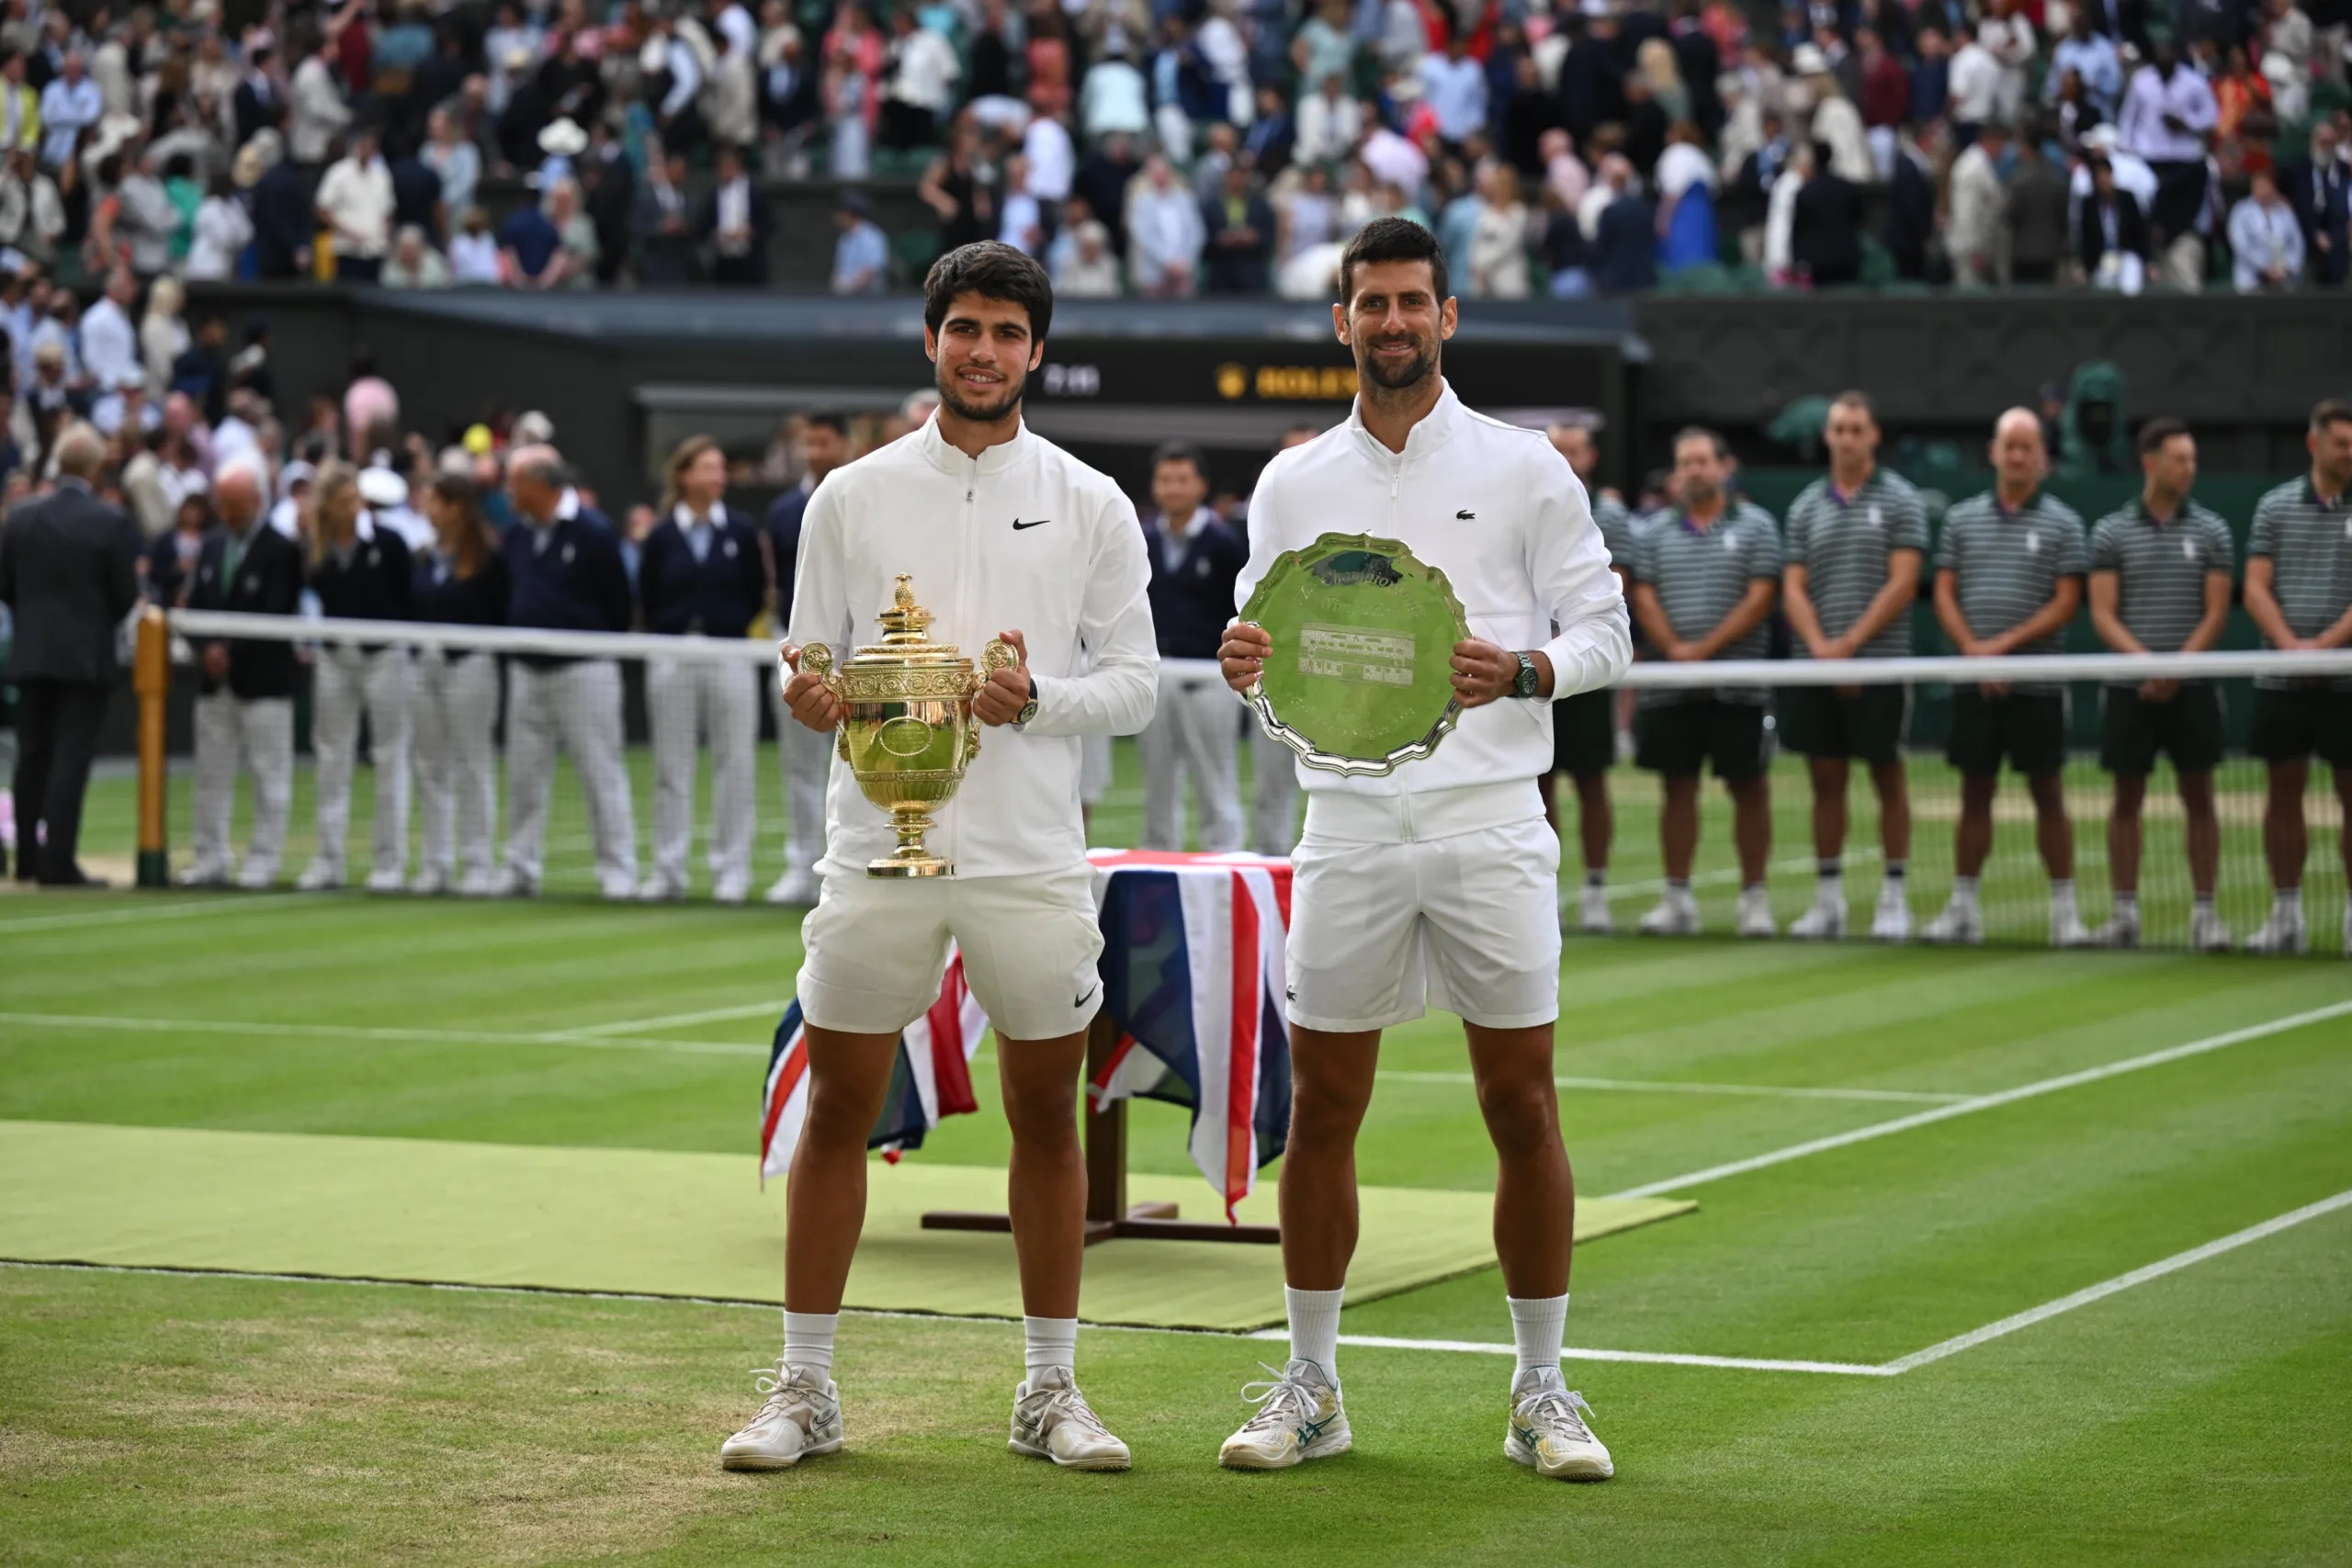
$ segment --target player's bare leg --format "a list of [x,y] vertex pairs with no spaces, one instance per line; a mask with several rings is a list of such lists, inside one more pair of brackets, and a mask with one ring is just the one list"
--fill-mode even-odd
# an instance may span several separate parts
[[1725,787],[1733,801],[1735,844],[1743,881],[1735,930],[1741,937],[1770,937],[1776,933],[1766,886],[1771,834],[1769,775],[1759,773],[1754,777],[1728,782]]
[[1699,795],[1701,781],[1697,774],[1664,773],[1660,775],[1661,797],[1658,820],[1662,865],[1666,886],[1658,904],[1642,919],[1638,930],[1645,935],[1694,935],[1699,929],[1697,909],[1689,885],[1700,831]]
[[1285,1280],[1300,1291],[1329,1292],[1341,1289],[1357,1240],[1359,1219],[1355,1155],[1356,1140],[1374,1091],[1380,1038],[1379,1031],[1332,1032],[1292,1025],[1292,1117],[1278,1193]]
[[1081,1032],[1046,1041],[1001,1041],[998,1056],[1001,1095],[1012,1136],[1008,1197],[1025,1313],[1033,1316],[1068,1318],[1078,1314],[1087,1180],[1077,1120],[1077,1097],[1087,1037]]
[[2080,920],[2074,888],[2074,833],[2064,800],[2062,773],[2054,773],[2030,775],[2027,781],[2035,809],[2037,848],[2051,884],[2050,940],[2053,946],[2070,947],[2088,944],[2092,937]]
[[2201,952],[2226,952],[2231,944],[2230,935],[2220,916],[2215,903],[2221,840],[2212,773],[2179,774],[2177,784],[2184,806],[2186,852],[2190,870],[2193,897],[2189,938],[2192,949]]
[[1993,807],[1999,783],[1997,773],[1963,774],[1961,781],[1961,808],[1955,836],[1953,886],[1948,905],[1920,933],[1927,942],[1973,944],[1982,942],[1982,922],[1978,888],[1982,869],[1990,852],[1994,836]]
[[2114,909],[2113,915],[2095,934],[2099,946],[2137,947],[2141,936],[2138,906],[2138,884],[2143,848],[2143,810],[2147,782],[2145,774],[2116,773],[2113,782],[2113,796],[2106,834]]
[[1560,1131],[1554,1063],[1555,1027],[1549,1023],[1510,1030],[1464,1024],[1480,1110],[1498,1158],[1498,1178],[1493,1216],[1494,1239],[1507,1290],[1512,1297],[1546,1298],[1566,1294],[1568,1286],[1574,1209],[1573,1178]]
[[1883,871],[1882,889],[1871,933],[1875,940],[1907,941],[1912,928],[1907,897],[1907,863],[1911,840],[1912,821],[1906,777],[1900,757],[1870,764],[1871,776],[1879,805]]

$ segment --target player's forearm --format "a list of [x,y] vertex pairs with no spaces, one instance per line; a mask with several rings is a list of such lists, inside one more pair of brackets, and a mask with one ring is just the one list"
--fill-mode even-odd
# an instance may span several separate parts
[[2230,586],[2225,575],[2216,574],[2211,581],[2211,585],[2201,618],[2184,642],[2181,652],[2202,652],[2215,648],[2226,626],[2230,599]]
[[1771,610],[1776,594],[1775,585],[1770,580],[1753,580],[1745,597],[1699,645],[1704,651],[1704,657],[1713,658],[1758,626]]
[[2345,614],[2312,641],[2324,649],[2339,649],[2352,644],[2352,608],[2347,608]]
[[2002,635],[2002,639],[2011,649],[2057,635],[2073,620],[2079,604],[2074,595],[2062,592],[2024,622]]
[[1880,589],[1857,622],[1844,636],[1859,649],[1866,646],[1909,612],[1918,596],[1916,572],[1906,577],[1893,577]]
[[1792,568],[1784,577],[1782,598],[1783,611],[1792,630],[1805,648],[1817,655],[1828,639],[1821,626],[1816,610],[1810,598],[1804,568]]
[[2291,648],[2301,640],[2289,625],[2267,581],[2257,577],[2250,568],[2245,590],[2245,604],[2249,615],[2264,637],[2275,648]]

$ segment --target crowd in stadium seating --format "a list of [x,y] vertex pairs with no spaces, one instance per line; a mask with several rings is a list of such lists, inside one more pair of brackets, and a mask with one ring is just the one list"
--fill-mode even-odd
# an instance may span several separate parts
[[[0,20],[0,259],[22,293],[42,276],[100,284],[114,267],[196,278],[329,276],[406,287],[768,281],[772,180],[824,175],[845,183],[833,288],[857,293],[906,285],[935,247],[999,237],[1041,254],[1069,295],[1325,294],[1339,244],[1371,216],[1403,212],[1435,229],[1467,298],[1909,279],[2261,289],[2344,283],[2347,255],[2346,5],[2335,0],[909,0],[876,6],[839,0],[503,0],[496,5],[195,0],[74,9],[27,0]],[[937,232],[885,233],[860,186],[916,177]]]

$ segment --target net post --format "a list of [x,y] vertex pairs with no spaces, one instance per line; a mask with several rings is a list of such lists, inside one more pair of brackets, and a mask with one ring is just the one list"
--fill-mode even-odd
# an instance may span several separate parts
[[164,815],[166,706],[170,685],[168,623],[163,610],[151,604],[141,613],[136,630],[133,682],[138,706],[138,799],[136,886],[141,888],[163,888],[169,885]]

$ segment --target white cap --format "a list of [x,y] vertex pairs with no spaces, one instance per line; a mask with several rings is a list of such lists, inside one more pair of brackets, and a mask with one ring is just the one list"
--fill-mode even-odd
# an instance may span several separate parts
[[357,487],[362,500],[371,507],[392,508],[407,505],[409,493],[407,484],[399,474],[387,468],[370,468],[361,471],[357,479]]

